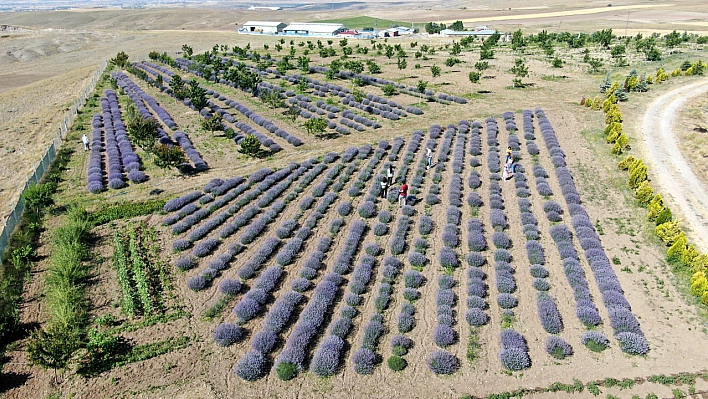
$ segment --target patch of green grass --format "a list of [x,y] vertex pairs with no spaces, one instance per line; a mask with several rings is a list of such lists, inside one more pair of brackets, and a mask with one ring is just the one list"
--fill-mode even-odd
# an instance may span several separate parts
[[479,337],[477,331],[475,327],[470,327],[470,330],[468,339],[467,352],[466,356],[468,361],[472,364],[478,357],[478,352],[480,348]]
[[212,321],[221,314],[226,307],[234,297],[230,295],[223,295],[219,300],[204,313],[203,318],[208,321]]
[[[363,29],[369,27],[373,28],[377,27],[380,29],[385,29],[394,26],[402,26],[409,27],[411,23],[398,21],[376,18],[365,16],[361,16],[357,17],[354,17],[338,19],[330,19],[311,21],[309,22],[326,23],[340,23],[350,29]],[[423,28],[422,24],[414,24],[414,27]]]
[[462,97],[468,99],[478,99],[485,98],[485,95],[481,93],[473,92],[469,92],[471,93],[466,93],[461,96]]

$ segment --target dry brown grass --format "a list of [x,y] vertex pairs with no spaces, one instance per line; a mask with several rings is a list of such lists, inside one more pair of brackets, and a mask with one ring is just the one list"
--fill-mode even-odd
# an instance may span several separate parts
[[[443,66],[447,53],[441,50],[427,62],[408,57],[408,69],[399,72],[393,60],[377,57],[386,77],[413,85],[420,79],[427,80],[437,90],[472,98],[466,106],[425,103],[426,114],[333,141],[319,141],[306,137],[298,124],[287,126],[308,142],[296,151],[290,147],[273,158],[256,162],[234,155],[234,143],[201,132],[195,113],[140,82],[190,135],[212,169],[206,173],[188,178],[147,165],[152,180],[119,193],[109,192],[95,197],[84,192],[86,155],[79,151],[73,159],[56,201],[61,205],[74,200],[95,209],[108,202],[145,199],[153,188],[165,189],[165,197],[201,186],[211,178],[245,174],[262,166],[278,166],[354,145],[401,136],[408,138],[413,129],[496,116],[508,110],[544,108],[555,127],[590,214],[604,227],[603,242],[610,257],[616,257],[634,273],[616,271],[653,348],[647,358],[628,358],[615,346],[601,356],[587,352],[576,341],[578,356],[563,362],[541,360],[524,374],[506,375],[497,361],[499,314],[481,336],[485,348],[479,361],[449,378],[433,377],[422,362],[432,348],[430,337],[435,313],[432,303],[436,267],[429,267],[425,273],[431,282],[424,291],[430,303],[421,308],[423,326],[414,331],[420,344],[409,356],[412,365],[403,373],[393,374],[382,364],[373,376],[363,377],[353,373],[348,362],[343,373],[327,380],[304,374],[297,382],[282,382],[272,375],[254,384],[243,383],[230,369],[249,347],[247,341],[228,349],[216,349],[209,338],[214,324],[199,319],[200,312],[215,301],[215,288],[198,294],[188,291],[184,281],[198,271],[175,275],[177,292],[194,316],[125,335],[140,344],[181,334],[196,338],[189,348],[84,380],[68,375],[59,386],[52,385],[50,373],[16,364],[10,371],[33,374],[28,383],[5,394],[9,398],[44,397],[55,391],[86,397],[166,397],[184,398],[259,397],[458,397],[468,393],[479,395],[520,387],[547,386],[555,381],[569,382],[573,376],[588,381],[609,376],[620,378],[697,369],[706,355],[705,334],[697,328],[701,316],[668,281],[673,277],[662,263],[663,254],[644,233],[643,211],[633,207],[624,186],[625,176],[615,168],[617,157],[610,155],[601,133],[604,116],[576,105],[582,96],[595,93],[604,74],[588,75],[579,50],[563,52],[568,64],[562,69],[551,68],[545,57],[534,49],[525,55],[531,76],[523,80],[535,86],[520,90],[510,89],[513,77],[508,71],[518,54],[500,49],[480,85],[470,84],[466,74],[479,57],[478,52],[461,54],[463,64],[452,68]],[[13,23],[26,26],[62,28],[66,31],[29,30],[0,39],[0,54],[14,54],[0,61],[0,80],[15,86],[0,93],[0,118],[12,109],[25,113],[0,119],[2,134],[1,161],[12,166],[3,169],[0,206],[9,207],[24,174],[52,138],[57,119],[101,61],[124,49],[135,60],[145,59],[151,50],[173,54],[186,42],[202,53],[216,43],[242,46],[248,42],[262,53],[262,43],[273,44],[275,39],[235,35],[232,22],[260,18],[255,13],[191,10],[143,10],[21,14],[11,16]],[[696,4],[690,3],[662,14],[633,10],[629,29],[665,29],[670,15],[684,15],[668,25],[674,27],[696,16]],[[525,286],[518,327],[529,338],[534,358],[540,360],[544,336],[534,324],[533,290]],[[592,30],[614,25],[621,35],[625,16],[601,14],[602,21],[591,21],[598,16],[563,16],[561,30]],[[652,97],[678,84],[673,80],[645,95],[634,95],[623,107],[627,131],[639,140],[633,126]],[[107,307],[117,294],[108,261],[102,263],[96,273],[101,276],[94,291],[97,302]],[[571,313],[572,292],[559,290],[559,302],[568,316],[566,337],[577,341],[581,328]],[[410,10],[386,10],[387,19],[430,21],[432,12],[412,6]],[[644,73],[663,65],[671,71],[685,57],[681,53],[655,64],[632,59],[633,67]],[[41,302],[29,300],[22,317],[25,322],[41,320]],[[245,94],[221,89],[266,116],[276,118]],[[524,20],[530,31],[557,26],[561,20]],[[269,13],[269,19],[306,19],[304,12]],[[670,389],[646,385],[632,390],[643,396],[652,391],[670,395]],[[41,273],[30,287],[27,300],[42,296]],[[447,38],[416,39],[419,43],[440,46],[453,41]],[[167,229],[160,228],[164,249],[174,240]],[[451,350],[464,360],[464,336]],[[441,11],[441,18],[463,18],[460,10]],[[435,64],[443,67],[443,76],[432,78],[429,66]],[[631,68],[612,68],[614,80],[626,75]],[[20,349],[10,354],[18,364],[25,360]],[[395,97],[400,104],[417,102],[411,97]],[[525,4],[525,13],[535,13],[536,3]],[[555,269],[555,281],[561,286],[562,269]],[[106,244],[98,249],[103,257],[111,255]],[[388,354],[388,335],[382,341],[383,353]],[[508,209],[516,208],[513,196],[507,197]],[[464,332],[463,315],[458,313],[458,327]],[[109,238],[107,231],[98,231],[99,241]],[[312,54],[313,63],[330,62]],[[0,23],[8,23],[10,16],[0,14]],[[176,255],[167,250],[165,260],[174,260]],[[489,15],[500,16],[504,10],[490,10]],[[604,392],[620,395],[618,387]],[[380,94],[380,89],[369,87],[365,90]],[[36,121],[28,133],[27,120]],[[54,46],[52,40],[72,44]],[[515,224],[511,229],[520,235],[520,227]],[[524,257],[519,245],[515,256]],[[548,236],[543,245],[552,249]],[[411,40],[401,41],[408,50]],[[461,269],[455,277],[463,282]],[[646,23],[637,20],[652,15]],[[549,169],[547,158],[540,161]],[[78,149],[80,143],[67,143]]]

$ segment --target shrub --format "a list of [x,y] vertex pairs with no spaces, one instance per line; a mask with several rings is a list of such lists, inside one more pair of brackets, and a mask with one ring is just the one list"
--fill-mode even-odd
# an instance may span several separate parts
[[367,254],[371,256],[376,256],[380,254],[382,250],[382,248],[376,243],[371,242],[373,243],[370,243],[366,244],[365,249],[366,254]]
[[380,210],[378,214],[378,218],[381,223],[388,223],[392,220],[392,216],[390,212],[387,210]]
[[342,216],[346,216],[350,214],[352,210],[352,206],[350,202],[346,201],[342,203],[337,207],[337,212]]
[[430,369],[435,373],[444,375],[451,374],[457,370],[459,366],[459,360],[452,354],[444,350],[436,350],[428,356],[427,360],[427,364]]
[[483,254],[482,254],[478,252],[470,252],[465,256],[466,260],[471,267],[476,268],[483,266],[486,262],[486,259]]
[[278,340],[278,336],[273,332],[269,330],[261,330],[255,334],[251,340],[251,348],[264,354],[270,353],[273,348]]
[[277,365],[276,370],[279,379],[286,381],[290,380],[296,376],[299,370],[299,366],[294,363],[290,362],[282,362]]
[[590,328],[598,325],[602,323],[601,317],[600,316],[594,305],[592,307],[588,306],[581,306],[579,303],[576,309],[576,314],[580,321],[586,326]]
[[492,240],[494,244],[497,248],[509,249],[511,246],[511,241],[507,234],[504,232],[494,232],[492,236]]
[[373,202],[369,201],[367,201],[363,203],[363,204],[359,206],[358,211],[359,215],[364,218],[371,218],[375,216],[376,216],[377,212],[376,206]]
[[[472,307],[465,312],[465,319],[470,326],[480,327],[478,326],[486,325],[489,321],[489,316],[480,308],[476,307]],[[486,305],[486,302],[480,298],[476,297],[469,297],[472,298],[476,298],[480,301]],[[470,302],[468,299],[468,305]]]
[[589,349],[594,352],[601,352],[609,346],[609,339],[605,335],[600,332],[596,331],[585,331],[581,336],[581,340],[584,345]]
[[488,306],[487,302],[481,297],[472,295],[467,296],[467,307],[471,309],[471,308],[475,308],[483,310],[487,310]]
[[483,251],[487,248],[487,244],[483,234],[479,232],[471,232],[468,235],[468,246],[469,250],[475,252],[479,252]]
[[309,289],[310,288],[312,283],[307,279],[305,278],[295,278],[291,283],[291,289],[294,291],[299,292],[303,292]]
[[406,333],[412,330],[415,325],[415,319],[413,315],[401,313],[398,316],[397,328],[400,333]]
[[244,332],[243,328],[240,327],[235,324],[231,323],[221,323],[214,329],[213,336],[214,341],[220,346],[228,346],[234,343],[239,341],[243,336]]
[[542,278],[535,278],[533,282],[533,287],[539,291],[547,291],[550,289],[550,285],[546,279]]
[[518,300],[512,295],[508,293],[500,293],[497,297],[497,302],[500,307],[504,309],[510,309],[516,307],[518,304]]
[[236,279],[226,278],[220,282],[219,287],[219,291],[225,295],[234,296],[239,293],[241,289],[241,285],[240,281]]
[[437,306],[454,306],[455,302],[455,295],[452,290],[448,289],[440,289],[436,296],[436,300]]
[[414,270],[410,270],[403,273],[405,286],[409,288],[418,288],[423,284],[424,280],[422,273]]
[[633,355],[643,355],[649,352],[649,346],[645,338],[641,335],[636,333],[630,332],[620,332],[615,335],[620,344],[620,348],[626,353]]
[[457,341],[457,334],[454,329],[446,325],[438,325],[434,330],[434,341],[439,347],[444,348],[453,344]]
[[442,267],[447,268],[455,268],[459,267],[459,261],[458,257],[457,252],[452,249],[448,247],[443,247],[439,255],[439,260]]
[[315,374],[321,377],[331,376],[335,373],[338,366],[340,353],[344,345],[344,341],[339,336],[331,335],[324,339],[322,343],[313,356],[310,366],[310,370]]
[[438,284],[441,289],[450,289],[454,287],[456,283],[455,282],[454,278],[452,276],[443,274],[438,277]]
[[200,275],[191,278],[187,281],[187,285],[189,289],[196,292],[201,290],[205,288],[207,282],[205,278]]
[[504,367],[510,370],[515,371],[522,370],[527,368],[531,365],[529,356],[528,356],[527,352],[522,349],[515,347],[511,347],[509,348],[503,348],[500,353],[500,359]]
[[176,261],[175,266],[178,269],[184,271],[194,268],[196,264],[194,259],[190,257],[181,257]]
[[434,224],[433,219],[427,216],[421,216],[419,220],[418,228],[421,235],[428,235],[432,231]]
[[390,368],[394,371],[400,371],[404,369],[407,365],[407,364],[406,360],[396,355],[392,355],[394,356],[389,357],[387,363],[389,367]]
[[234,369],[235,374],[246,381],[254,381],[260,378],[264,375],[265,367],[267,361],[263,353],[255,350],[251,350],[239,360]]
[[376,359],[376,355],[372,350],[364,348],[360,348],[354,352],[352,356],[352,360],[355,365],[355,371],[359,374],[371,374],[375,366]]
[[412,301],[417,300],[420,296],[420,292],[414,288],[407,288],[409,287],[403,289],[403,296],[405,300]]
[[214,238],[210,238],[200,242],[193,250],[192,254],[197,257],[204,257],[210,255],[214,249],[219,244],[219,240]]
[[548,354],[557,359],[564,359],[564,358],[572,355],[573,351],[571,345],[561,338],[557,336],[549,336],[545,342],[545,349]]
[[425,255],[417,252],[410,252],[408,255],[408,259],[412,266],[416,267],[420,267],[424,266],[427,262],[428,259],[427,259]]
[[563,325],[560,314],[554,300],[549,296],[542,293],[539,293],[537,300],[537,307],[540,321],[546,331],[551,334],[556,334],[563,330]]

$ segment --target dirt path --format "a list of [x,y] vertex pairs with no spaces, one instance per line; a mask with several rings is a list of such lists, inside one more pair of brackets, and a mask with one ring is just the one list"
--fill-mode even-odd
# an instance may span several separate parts
[[678,207],[683,215],[683,222],[690,227],[689,236],[690,240],[703,252],[708,251],[708,191],[695,174],[677,146],[673,126],[678,110],[691,98],[708,92],[708,80],[702,80],[673,90],[659,97],[651,103],[644,116],[642,129],[647,153],[649,157],[645,157],[661,188],[662,195],[667,202]]

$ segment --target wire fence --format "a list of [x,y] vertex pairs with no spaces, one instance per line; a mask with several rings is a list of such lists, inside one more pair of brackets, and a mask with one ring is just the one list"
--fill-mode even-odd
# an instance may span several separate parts
[[59,128],[51,144],[48,148],[43,156],[34,169],[33,173],[29,176],[22,189],[20,196],[7,219],[3,221],[2,232],[0,235],[0,264],[1,264],[12,233],[19,223],[22,215],[25,209],[25,205],[22,196],[27,188],[39,182],[49,168],[52,162],[56,157],[80,108],[82,107],[95,88],[98,81],[108,65],[107,61],[104,61],[80,95],[76,99],[64,118],[60,123]]

